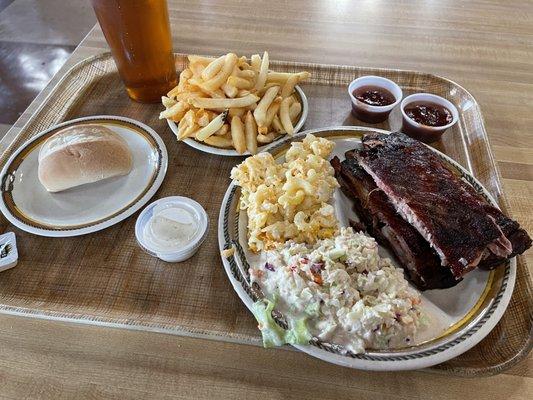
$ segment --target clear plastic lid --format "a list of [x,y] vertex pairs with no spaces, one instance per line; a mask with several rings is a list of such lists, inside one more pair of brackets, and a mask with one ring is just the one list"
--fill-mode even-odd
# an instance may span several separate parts
[[[197,202],[189,198],[180,196],[172,196],[160,199],[148,205],[141,213],[137,219],[135,230],[136,237],[139,244],[145,251],[154,256],[164,259],[185,257],[190,254],[191,256],[205,239],[208,229],[209,222],[207,214],[203,207]],[[185,232],[181,238],[182,241],[173,248],[166,246],[161,246],[161,243],[154,239],[151,233],[151,225],[154,219],[154,213],[156,217],[167,214],[167,210],[183,210],[182,216],[173,212],[174,218],[185,219],[182,221],[177,221],[177,223],[183,222],[193,224],[195,229],[190,228]]]

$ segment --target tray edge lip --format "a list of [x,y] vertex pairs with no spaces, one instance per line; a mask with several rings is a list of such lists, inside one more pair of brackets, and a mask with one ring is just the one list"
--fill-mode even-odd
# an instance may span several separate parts
[[[467,89],[453,80],[437,74],[426,72],[406,69],[348,65],[344,64],[332,64],[279,60],[275,59],[274,62],[297,65],[307,65],[312,67],[321,68],[364,69],[368,69],[378,72],[394,72],[419,74],[451,84],[465,91],[473,101],[479,115],[485,143],[484,147],[487,151],[491,169],[495,170],[498,193],[496,199],[505,211],[509,210],[509,204],[503,190],[501,173],[497,165],[486,128],[484,116],[477,100]],[[0,140],[0,147],[4,147],[0,153],[0,157],[9,151],[13,151],[12,146],[18,140],[20,133],[32,123],[36,115],[42,111],[59,89],[62,84],[69,79],[74,71],[97,60],[113,57],[110,51],[105,50],[96,53],[79,61],[67,69],[64,74],[54,85],[22,126],[16,127],[20,130],[8,141]],[[522,352],[502,364],[495,366],[477,370],[474,368],[456,367],[444,368],[432,367],[426,370],[441,374],[452,374],[458,376],[469,376],[474,377],[495,375],[504,371],[524,360],[533,348],[533,326],[527,344],[522,347]],[[519,256],[521,264],[524,266],[531,285],[531,276],[528,271],[528,264],[524,257]],[[174,55],[187,56],[185,53],[175,52]]]
[[[5,153],[9,151],[14,142],[19,138],[20,133],[28,127],[38,113],[42,112],[45,107],[50,101],[51,97],[57,92],[62,84],[69,79],[71,79],[70,75],[76,70],[96,60],[111,56],[111,52],[103,52],[101,53],[95,54],[79,61],[66,70],[63,75],[51,89],[49,93],[44,97],[41,103],[37,107],[33,113],[29,116],[27,121],[20,127],[18,132],[9,143],[4,143],[4,138],[0,139],[0,146],[5,145],[4,150],[0,152],[0,156],[4,156]],[[30,138],[23,141],[23,144],[32,139]],[[16,148],[11,151],[16,151]],[[10,130],[15,126],[13,125]],[[3,167],[1,163],[0,164]]]

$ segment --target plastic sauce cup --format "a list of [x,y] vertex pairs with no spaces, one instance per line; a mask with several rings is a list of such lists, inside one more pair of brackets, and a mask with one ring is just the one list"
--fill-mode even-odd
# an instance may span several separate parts
[[[437,95],[426,93],[417,93],[407,96],[401,103],[401,110],[403,122],[401,131],[411,137],[426,143],[431,143],[439,140],[447,129],[457,123],[459,116],[458,110],[451,102],[444,98]],[[405,108],[410,104],[415,103],[433,103],[447,108],[452,113],[452,121],[448,124],[440,126],[431,126],[420,124],[409,117],[405,112]]]
[[[209,220],[206,212],[200,204],[190,198],[178,196],[173,196],[160,199],[148,205],[140,214],[137,219],[135,229],[135,233],[137,241],[141,248],[149,254],[162,260],[168,262],[181,262],[186,260],[193,256],[205,239],[207,235],[209,224]],[[168,206],[177,206],[185,210],[192,215],[198,224],[198,228],[192,238],[184,245],[171,250],[162,251],[156,248],[149,242],[145,240],[144,233],[145,227],[152,217],[155,206]]]
[[[385,121],[394,107],[398,105],[402,99],[403,93],[400,87],[394,82],[383,77],[368,75],[356,79],[349,84],[348,89],[348,93],[350,97],[352,105],[352,114],[357,118],[362,121],[370,123],[377,123]],[[353,94],[355,90],[364,86],[375,86],[386,90],[394,96],[395,102],[389,105],[383,106],[376,106],[367,104],[358,100]]]

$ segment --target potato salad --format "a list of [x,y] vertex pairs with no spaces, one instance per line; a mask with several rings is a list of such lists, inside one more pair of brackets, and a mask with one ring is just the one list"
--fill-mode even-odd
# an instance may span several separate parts
[[[307,344],[313,336],[325,341],[335,343],[354,353],[361,353],[368,349],[381,349],[403,347],[413,344],[415,335],[423,323],[420,305],[420,293],[410,288],[404,277],[403,270],[392,265],[389,259],[380,257],[376,240],[362,233],[356,233],[350,228],[342,228],[339,235],[331,238],[320,240],[314,245],[290,242],[281,248],[266,252],[266,261],[250,269],[251,281],[259,284],[267,299],[255,302],[253,311],[262,332],[265,346],[274,346],[286,343]],[[281,328],[272,320],[271,312],[275,308],[285,316],[289,324],[288,331]]]

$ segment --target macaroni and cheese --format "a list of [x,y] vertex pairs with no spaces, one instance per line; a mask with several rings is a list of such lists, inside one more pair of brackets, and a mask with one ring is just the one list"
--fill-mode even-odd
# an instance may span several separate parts
[[291,240],[295,242],[313,244],[318,240],[333,237],[338,231],[338,224],[333,207],[330,203],[334,190],[338,185],[328,158],[334,146],[334,142],[308,134],[302,142],[294,142],[286,153],[284,164],[278,164],[270,153],[261,153],[248,158],[232,170],[231,177],[241,188],[240,209],[246,210],[248,218],[248,246],[253,251],[269,250],[284,245],[286,241]]

